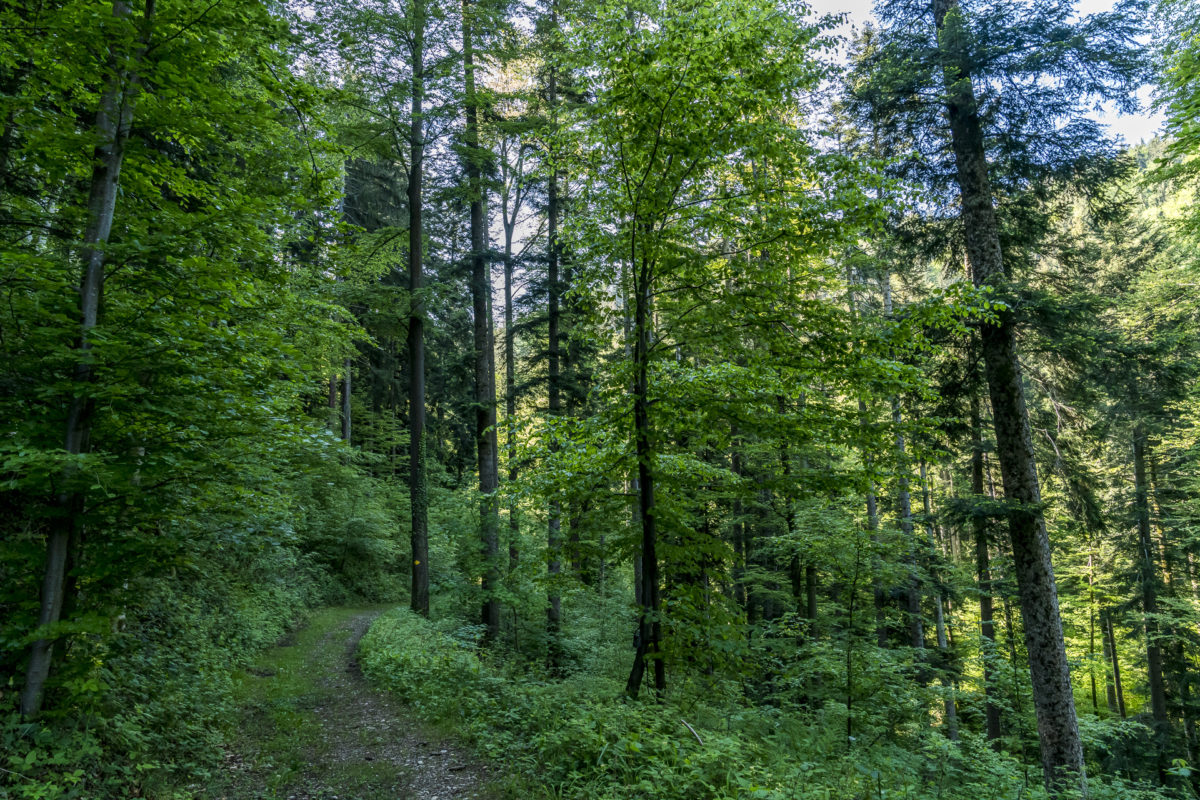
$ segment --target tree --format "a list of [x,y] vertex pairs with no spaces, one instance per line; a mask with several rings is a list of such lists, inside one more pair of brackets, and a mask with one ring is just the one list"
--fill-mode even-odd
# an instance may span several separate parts
[[408,243],[404,253],[407,269],[407,330],[406,335],[409,448],[410,543],[412,552],[410,604],[415,612],[429,614],[429,480],[430,434],[427,422],[427,328],[431,287],[426,285],[429,232],[426,225],[427,157],[443,132],[448,112],[441,101],[448,88],[447,8],[430,0],[413,0],[397,7],[388,2],[346,5],[335,1],[323,8],[332,25],[322,32],[321,57],[340,65],[347,104],[353,111],[346,133],[353,146],[380,154],[385,161],[402,164],[405,178],[407,229],[399,232]]
[[[562,246],[560,238],[561,207],[560,196],[561,169],[555,152],[550,151],[548,161],[546,212],[547,306],[547,342],[548,346],[547,409],[552,421],[561,414],[561,339],[561,264]],[[556,582],[562,565],[561,501],[556,493],[549,498],[547,529],[547,566],[549,590],[547,600],[548,665],[555,671],[561,668],[561,597]],[[561,33],[557,2],[550,0],[546,34],[551,42],[546,67],[545,86],[549,134],[551,140],[557,135],[560,122],[559,75],[561,56],[556,45]],[[551,449],[557,447],[556,433],[551,433]]]
[[484,561],[482,621],[490,641],[500,634],[500,603],[495,595],[499,582],[499,506],[497,491],[499,487],[493,322],[491,302],[492,288],[490,273],[491,266],[486,249],[486,222],[484,218],[484,189],[481,177],[486,154],[480,144],[479,121],[480,104],[475,75],[475,44],[479,23],[478,3],[473,0],[462,0],[462,52],[464,76],[465,156],[470,212],[471,291],[474,322],[475,378],[475,432],[479,480],[481,541]]
[[[953,155],[951,172],[960,202],[961,231],[972,279],[977,287],[991,287],[1001,297],[1012,290],[1016,272],[1004,257],[988,153],[989,142],[1004,142],[1003,157],[1012,166],[1017,188],[1069,172],[1110,150],[1093,126],[1081,120],[1081,105],[1096,96],[1127,103],[1143,71],[1131,39],[1137,24],[1124,16],[1131,8],[1070,23],[1070,4],[997,5],[985,11],[969,12],[953,0],[936,0],[931,6],[933,26],[921,31],[919,12],[898,2],[884,8],[884,15],[895,35],[890,58],[911,68],[887,75],[918,75],[915,82],[894,86],[895,94],[929,91],[940,80],[939,102],[945,110],[949,129],[941,133],[932,118],[924,117],[931,143]],[[991,401],[1011,539],[1031,671],[1046,787],[1059,792],[1077,776],[1083,781],[1083,758],[1035,460],[1017,346],[1016,321],[1010,309],[995,322],[980,325],[981,347]],[[992,88],[1001,79],[1020,89],[1000,94]],[[1020,42],[1019,47],[993,47],[992,42]]]
[[410,457],[409,476],[411,516],[412,582],[410,601],[413,611],[429,616],[429,575],[427,450],[425,427],[425,367],[424,334],[425,314],[422,306],[423,211],[423,177],[425,150],[425,122],[423,118],[425,94],[425,44],[427,8],[423,0],[413,0],[411,11],[412,27],[409,40],[412,72],[410,105],[408,198],[409,214],[408,260],[410,305],[408,344]]
[[[97,140],[86,208],[86,223],[82,240],[83,275],[80,284],[80,320],[76,348],[78,361],[73,378],[77,386],[67,414],[64,449],[69,456],[78,456],[87,450],[96,403],[84,393],[84,386],[92,380],[94,370],[89,358],[93,333],[100,320],[100,300],[104,282],[105,248],[113,227],[119,183],[141,78],[139,72],[154,30],[154,1],[148,0],[143,10],[132,52],[114,49],[94,123],[94,134]],[[47,541],[47,552],[38,623],[43,630],[61,619],[68,566],[78,549],[80,517],[86,500],[82,492],[63,489],[57,497],[58,514]],[[21,699],[21,715],[33,717],[41,710],[44,684],[49,674],[54,640],[44,637],[34,640]],[[133,16],[129,5],[118,0],[113,5],[113,17],[122,24]],[[74,484],[72,468],[68,466],[61,479],[64,487]]]
[[[653,661],[655,691],[666,689],[662,645],[660,529],[662,518],[659,454],[664,446],[662,423],[654,410],[664,356],[678,350],[656,319],[679,324],[709,288],[726,284],[719,266],[736,260],[748,284],[758,280],[760,265],[778,277],[790,267],[786,258],[740,260],[775,238],[790,238],[797,214],[813,229],[812,247],[824,246],[826,233],[804,195],[802,174],[812,169],[809,147],[780,111],[816,79],[817,68],[807,49],[820,30],[801,21],[791,8],[768,2],[716,6],[686,2],[643,6],[603,5],[590,11],[586,25],[575,28],[575,52],[585,57],[594,101],[570,135],[583,137],[586,204],[612,210],[613,230],[592,220],[579,223],[582,250],[609,253],[610,264],[621,264],[621,306],[630,309],[631,454],[636,461],[641,568],[640,607],[635,653],[626,691],[637,696],[648,661]],[[811,251],[781,243],[779,253]],[[731,165],[739,155],[750,157],[750,164]],[[692,233],[704,230],[708,235],[697,241]],[[760,210],[777,208],[779,217]],[[772,223],[793,220],[781,229]],[[729,64],[743,65],[730,73]]]

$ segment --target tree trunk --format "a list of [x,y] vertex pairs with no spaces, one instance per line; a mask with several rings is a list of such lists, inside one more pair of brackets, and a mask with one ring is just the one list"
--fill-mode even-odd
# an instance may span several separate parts
[[818,584],[816,567],[812,564],[806,564],[804,570],[806,607],[806,618],[808,625],[808,635],[811,640],[815,640],[817,633],[818,603],[818,595],[817,590]]
[[665,668],[660,653],[659,588],[655,499],[653,435],[649,413],[648,381],[651,314],[651,289],[652,265],[644,261],[638,262],[636,236],[631,243],[631,263],[634,272],[633,289],[635,297],[635,311],[633,324],[634,346],[633,360],[634,372],[634,438],[638,464],[639,514],[642,527],[642,601],[635,644],[635,656],[626,687],[627,694],[636,698],[640,690],[647,657],[654,659],[655,691],[660,694],[665,690]]
[[910,646],[918,651],[915,659],[919,662],[924,659],[924,631],[920,600],[920,580],[917,570],[917,556],[912,522],[911,501],[907,468],[905,440],[900,428],[902,421],[902,414],[898,398],[893,397],[891,401],[893,422],[897,429],[896,436],[896,453],[898,466],[901,471],[897,486],[896,507],[905,544],[908,550],[909,573],[908,584],[904,591]]
[[1151,516],[1152,526],[1162,562],[1162,573],[1165,579],[1168,597],[1174,597],[1176,588],[1176,560],[1167,537],[1164,514],[1159,494],[1157,468],[1157,461],[1152,452],[1147,454],[1147,468],[1148,480],[1147,487]]
[[496,595],[499,582],[499,550],[498,465],[496,420],[494,346],[491,306],[492,284],[486,254],[486,227],[483,208],[484,198],[481,176],[482,151],[479,140],[478,115],[473,44],[475,4],[473,0],[462,0],[462,46],[464,73],[466,168],[469,198],[471,283],[475,374],[475,429],[477,464],[480,498],[480,540],[483,559],[481,623],[485,626],[485,639],[491,643],[498,637],[500,625],[500,605]]
[[1095,672],[1095,593],[1094,558],[1089,548],[1088,559],[1088,604],[1089,676],[1093,713],[1099,716],[1098,695],[1098,690]]
[[[797,643],[801,644],[815,635],[816,613],[816,577],[815,568],[802,562],[799,552],[794,552],[789,560],[788,569],[792,592],[797,614],[803,617],[805,621],[798,631]],[[780,466],[785,495],[783,499],[785,506],[783,514],[788,536],[794,532],[795,518],[794,508],[791,496],[791,458],[789,444],[786,439],[781,439],[779,445]],[[785,398],[777,395],[776,400],[779,413],[782,417],[787,411]],[[801,464],[802,471],[807,471],[807,459],[802,457]]]
[[[950,661],[941,588],[937,588],[934,593],[935,627],[938,650],[943,671],[948,669]],[[943,673],[942,684],[947,693],[944,703],[946,736],[953,741],[958,741],[958,726],[954,693],[954,682]],[[926,521],[926,529],[930,554],[935,551],[935,543],[931,498],[927,478],[926,462],[922,459],[920,463],[920,471],[922,490],[923,509]]]
[[1146,434],[1142,424],[1136,423],[1133,430],[1133,446],[1135,493],[1135,513],[1137,522],[1139,555],[1139,580],[1141,587],[1151,709],[1157,739],[1162,753],[1167,743],[1168,719],[1161,649],[1158,640],[1158,624],[1156,620],[1158,583],[1160,579],[1151,534],[1145,463]]
[[[1191,691],[1184,637],[1176,624],[1169,621],[1163,634],[1169,639],[1171,658],[1168,664],[1164,665],[1164,680],[1170,679],[1177,701],[1175,705],[1178,712],[1184,736],[1187,760],[1194,761],[1196,746],[1194,723],[1190,698]],[[1147,486],[1152,525],[1161,553],[1166,595],[1171,599],[1178,597],[1179,583],[1177,579],[1178,558],[1168,539],[1166,521],[1161,499],[1156,457],[1150,451],[1146,456],[1148,477]]]
[[[745,533],[745,524],[743,518],[743,507],[740,493],[742,488],[738,485],[731,504],[732,528],[731,534],[734,559],[732,574],[734,600],[743,612],[748,614],[747,595],[745,584],[746,562]],[[731,430],[731,446],[730,463],[735,482],[740,484],[743,473],[742,440],[735,424]]]
[[1056,794],[1069,785],[1085,781],[1080,739],[1063,636],[1048,534],[1043,517],[1035,462],[1015,344],[1015,332],[1010,321],[997,327],[986,326],[982,334],[996,431],[997,451],[1006,498],[1011,503],[1008,519],[1037,716],[1043,767],[1048,790]]
[[[505,238],[504,286],[505,308],[505,390],[506,454],[508,465],[507,478],[510,485],[515,485],[519,476],[516,454],[515,413],[515,345],[512,285],[513,270],[512,257],[512,231],[506,227]],[[517,570],[519,559],[519,538],[520,528],[518,504],[515,495],[509,502],[508,516],[509,538],[508,548],[510,572]]]
[[[568,505],[567,517],[569,533],[567,537],[570,567],[572,574],[586,586],[594,588],[596,583],[591,559],[584,553],[585,547],[582,535],[587,504],[572,500]],[[573,416],[572,402],[568,401],[566,415],[569,417]]]
[[[986,703],[985,713],[987,738],[995,750],[999,750],[1001,733],[1001,710],[996,701],[999,689],[996,684],[994,663],[996,648],[992,588],[989,559],[987,521],[976,508],[972,514],[980,611],[981,652]],[[973,394],[971,405],[972,446],[972,491],[976,504],[982,502],[984,495],[984,467],[982,433],[979,398]]]
[[[547,194],[548,237],[548,410],[553,422],[561,414],[560,359],[559,343],[560,333],[559,259],[560,253],[558,238],[559,214],[558,170],[555,166],[550,171]],[[550,498],[548,513],[548,562],[549,584],[547,616],[547,630],[549,641],[548,664],[553,671],[561,667],[560,643],[561,605],[557,577],[561,572],[561,503],[556,494]],[[557,109],[557,84],[556,65],[552,63],[548,72],[548,102],[553,115]],[[552,2],[551,9],[552,27],[557,27],[556,7]],[[557,450],[556,432],[551,434],[551,450]]]
[[[502,198],[502,207],[504,234],[504,268],[505,332],[505,396],[506,454],[508,465],[508,482],[515,485],[519,475],[516,454],[515,415],[516,411],[515,342],[513,296],[513,240],[522,198],[522,176],[518,173],[512,199],[511,215],[509,211],[509,198],[507,190]],[[510,501],[508,512],[509,532],[509,569],[514,572],[517,568],[519,557],[519,511],[515,495]]]
[[1107,708],[1111,714],[1119,714],[1119,708],[1113,670],[1116,662],[1105,611],[1101,609],[1099,613],[1100,629],[1102,644],[1102,655],[1104,660]]
[[[1011,677],[1011,701],[1015,718],[1020,721],[1023,713],[1022,692],[1022,683],[1019,678],[1021,667],[1018,655],[1015,637],[1016,630],[1010,597],[1005,593],[1002,598],[1003,613],[1005,622],[1006,640]],[[1003,575],[998,575],[994,572],[997,583],[1003,583]],[[1022,758],[1024,758],[1024,746],[1022,741]]]
[[[629,493],[633,498],[631,505],[631,529],[640,532],[642,528],[641,515],[641,488],[636,467],[628,482]],[[630,363],[633,359],[633,321],[629,313],[628,304],[622,305],[622,325],[624,358]],[[644,604],[643,591],[644,581],[642,556],[639,548],[633,558],[634,584],[634,605],[640,609]],[[622,265],[620,283],[623,287],[625,282],[624,269]],[[631,383],[628,390],[631,396],[637,388]]]
[[339,404],[338,399],[340,382],[337,375],[335,374],[329,378],[328,393],[328,412],[329,428],[331,433],[336,435],[338,432],[338,427]]
[[[562,307],[560,315],[560,336],[567,344],[560,352],[562,359],[560,385],[565,395],[565,416],[574,419],[580,413],[581,398],[586,395],[584,358],[579,337],[572,335],[572,326],[579,316],[578,299],[570,292],[576,278],[573,263],[560,249],[559,262],[561,277],[559,296]],[[572,574],[586,586],[593,588],[597,587],[598,563],[603,561],[603,555],[599,548],[589,546],[584,540],[583,533],[590,506],[590,499],[586,496],[574,495],[568,505],[568,552]],[[561,209],[564,202],[561,192],[570,188],[564,176],[559,188],[560,192],[559,204]]]
[[[896,508],[905,545],[908,549],[909,575],[908,586],[904,589],[909,637],[909,645],[919,652],[916,657],[917,662],[924,660],[924,631],[920,600],[920,580],[917,562],[917,551],[913,528],[905,438],[902,431],[902,414],[899,397],[893,396],[891,400],[892,419],[895,427],[895,447],[899,476],[897,485]],[[890,318],[893,312],[890,279],[890,274],[885,272],[882,281],[884,309],[884,315]],[[923,667],[918,672],[919,681],[924,684]]]
[[[140,83],[139,75],[123,68],[114,56],[112,71],[100,100],[93,127],[100,143],[95,146],[81,254],[80,313],[72,396],[65,425],[64,450],[69,456],[78,456],[88,449],[95,408],[93,399],[83,395],[95,376],[88,357],[93,329],[99,324],[105,261],[104,249],[113,226],[120,174],[130,134],[135,96]],[[39,630],[55,624],[61,620],[68,567],[73,558],[73,543],[78,543],[85,504],[84,490],[76,486],[75,469],[68,467],[61,478],[62,491],[53,500],[57,513],[50,523],[38,618]],[[32,643],[26,677],[20,698],[20,714],[27,719],[39,714],[43,705],[44,687],[50,672],[55,640],[46,634]],[[145,58],[155,14],[155,0],[146,1],[135,64]],[[114,0],[112,15],[120,21],[132,15],[126,0]]]
[[[559,316],[557,238],[558,211],[556,179],[553,175],[550,180],[549,199],[549,307],[548,311],[549,327],[548,407],[551,418],[557,418],[561,412],[559,354],[558,350]],[[550,641],[548,659],[551,669],[557,669],[560,665],[558,638],[561,621],[561,599],[556,577],[561,573],[561,503],[556,494],[550,498],[548,510],[548,532],[547,539],[549,584],[547,614],[547,630]],[[554,439],[556,432],[551,434],[551,450],[558,450]]]
[[1112,674],[1114,689],[1116,709],[1124,720],[1127,715],[1120,670],[1119,657],[1116,645],[1111,610],[1103,610],[1100,614],[1106,640],[1107,650],[1111,658]]
[[[868,528],[874,552],[872,556],[872,586],[875,617],[876,646],[886,649],[889,645],[886,615],[886,600],[881,573],[882,568],[878,554],[880,543],[878,534],[879,528],[879,516],[874,481],[870,479],[865,500],[866,504]],[[848,306],[852,318],[857,318],[857,305],[855,290],[859,284],[856,271],[847,265]],[[868,422],[868,410],[866,402],[859,398],[858,407],[860,427],[866,429]],[[864,448],[862,456],[865,469],[869,472],[873,463],[869,448]]]
[[352,362],[351,358],[345,358],[343,365],[343,376],[341,392],[341,437],[346,444],[351,444],[352,424],[351,405],[352,381],[351,374]]
[[[803,574],[805,607],[806,633],[809,641],[815,641],[817,636],[818,604],[818,582],[817,569],[810,557],[804,565]],[[801,458],[801,474],[806,474],[810,465],[806,456]],[[789,508],[789,528],[794,527],[794,515]]]
[[409,215],[409,275],[410,307],[408,337],[410,408],[410,475],[412,573],[411,592],[411,609],[424,616],[429,616],[428,505],[426,463],[425,407],[424,324],[425,309],[422,294],[423,221],[422,194],[424,146],[423,103],[425,89],[424,76],[424,61],[425,9],[424,0],[413,0],[414,35],[412,50],[412,84],[410,138],[410,169],[408,191]]
[[[875,555],[872,560],[872,585],[875,616],[875,629],[877,646],[885,649],[890,646],[887,620],[886,595],[881,574],[882,568],[879,557]],[[873,480],[866,496],[866,503],[868,528],[873,546],[877,549],[881,546],[879,535],[879,518],[877,498],[874,489]],[[865,456],[866,464],[870,468],[870,457]],[[860,400],[860,412],[866,407]]]
[[[1075,785],[1086,795],[1086,775],[1059,609],[1049,541],[1042,510],[1037,472],[1016,344],[1016,329],[1010,312],[1004,311],[996,324],[981,325],[982,352],[992,405],[997,447],[1006,499],[1009,505],[1008,519],[1029,659],[1045,786],[1055,796]],[[1003,288],[1007,281],[984,148],[983,133],[965,54],[964,22],[956,0],[933,0],[933,9],[945,70],[946,102],[956,166],[968,260],[975,285]]]

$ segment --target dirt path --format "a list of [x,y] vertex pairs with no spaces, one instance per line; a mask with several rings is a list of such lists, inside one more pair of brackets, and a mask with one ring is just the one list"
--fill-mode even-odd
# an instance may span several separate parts
[[487,790],[487,768],[472,760],[464,751],[415,722],[393,699],[366,683],[353,657],[356,645],[381,609],[327,609],[315,615],[308,626],[264,655],[243,680],[240,691],[244,704],[238,738],[227,755],[225,768],[199,796],[213,800],[261,800],[266,797],[287,800],[493,800],[497,795]]

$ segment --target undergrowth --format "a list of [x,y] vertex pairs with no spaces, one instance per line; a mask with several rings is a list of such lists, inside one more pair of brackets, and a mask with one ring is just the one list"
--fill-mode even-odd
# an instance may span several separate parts
[[[958,744],[925,726],[868,741],[846,739],[845,708],[832,703],[807,713],[785,712],[777,708],[699,697],[670,697],[663,701],[627,699],[615,679],[579,674],[560,680],[534,679],[515,666],[478,648],[471,636],[455,635],[452,622],[432,623],[403,608],[379,617],[360,644],[359,659],[367,675],[397,695],[421,717],[448,726],[508,772],[514,797],[592,800],[847,800],[854,797],[864,800],[1040,800],[1045,797],[1038,771],[993,751],[982,738],[966,733]],[[1145,800],[1162,796],[1124,784],[1092,780],[1091,797],[1097,800]],[[730,696],[709,691],[707,698]]]

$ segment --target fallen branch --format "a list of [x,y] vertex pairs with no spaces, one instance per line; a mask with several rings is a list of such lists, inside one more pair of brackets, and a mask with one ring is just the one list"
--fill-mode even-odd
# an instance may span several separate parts
[[685,720],[681,719],[681,723],[690,731],[697,740],[700,745],[703,746],[703,741],[700,736],[692,726]]

